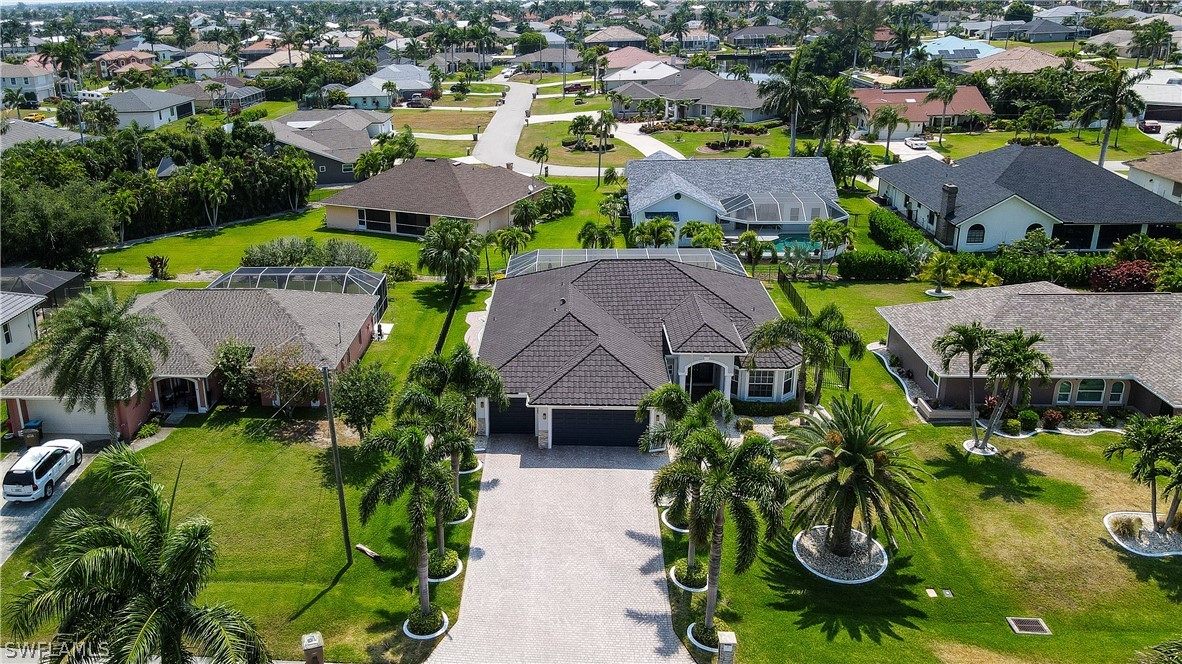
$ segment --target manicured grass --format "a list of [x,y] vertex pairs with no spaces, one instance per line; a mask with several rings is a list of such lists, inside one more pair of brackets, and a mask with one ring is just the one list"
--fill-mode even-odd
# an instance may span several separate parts
[[442,106],[472,108],[491,108],[496,106],[496,101],[501,97],[480,95],[474,96],[467,96],[462,100],[456,100],[455,95],[447,94],[441,99],[437,101],[437,105]]
[[[297,101],[265,101],[250,108],[254,109],[264,109],[268,114],[262,120],[274,120],[297,110]],[[216,113],[199,112],[190,117],[196,117],[204,127],[219,127],[233,120],[220,111]],[[178,129],[183,130],[190,118],[184,118],[168,124],[161,128]]]
[[1006,40],[992,40],[987,43],[1000,48],[1005,48],[1012,49],[1020,47],[1027,47],[1048,53],[1053,54],[1063,50],[1075,50],[1078,55],[1079,47],[1077,43],[1069,40],[1065,41],[1048,42],[1040,43],[1031,43],[1012,39],[1007,42]]
[[132,294],[138,295],[176,288],[205,288],[209,282],[169,281],[136,281],[132,282],[110,281],[91,281],[89,284],[92,290],[108,289],[114,292],[117,297],[124,298]]
[[308,199],[309,202],[319,202],[332,195],[339,192],[339,188],[333,188],[322,187],[315,189],[309,194]]
[[849,224],[854,228],[855,234],[854,246],[860,250],[881,248],[876,241],[870,238],[868,216],[871,211],[879,206],[867,197],[854,194],[847,194],[840,197],[837,203],[850,214]]
[[469,90],[473,93],[501,93],[508,90],[508,86],[502,84],[492,83],[472,83]]
[[[567,131],[570,122],[551,122],[539,124],[531,124],[523,130],[517,146],[517,155],[528,158],[530,152],[536,145],[543,143],[549,147],[549,164],[576,166],[596,166],[598,162],[598,155],[591,152],[573,152],[561,145],[561,139],[572,136]],[[617,137],[613,142],[616,148],[603,155],[602,163],[605,168],[609,166],[622,167],[631,159],[639,159],[644,156],[637,150]]]
[[[530,107],[532,116],[572,113],[588,113],[594,115],[596,111],[611,109],[611,103],[606,97],[601,95],[584,97],[582,104],[577,104],[577,94],[568,94],[565,99],[560,97],[535,99]],[[552,94],[548,88],[543,88],[546,94]]]
[[[662,131],[651,135],[687,157],[702,158],[736,158],[745,157],[749,148],[745,147],[718,152],[700,152],[698,149],[703,147],[708,142],[725,140],[725,133],[712,131],[706,132],[690,132]],[[783,127],[775,127],[766,134],[759,136],[740,135],[732,132],[732,140],[741,139],[750,139],[752,147],[758,145],[768,148],[771,157],[780,158],[789,156],[791,142],[787,129]],[[798,133],[797,140],[797,151],[799,155],[807,139],[816,144],[816,140]]]
[[[397,109],[392,112],[392,124],[396,130],[408,124],[417,132],[452,134],[468,134],[476,132],[478,127],[487,127],[493,111],[476,110],[472,111],[460,111],[421,109]],[[446,105],[442,101],[439,105]]]
[[[532,73],[528,74],[517,74],[510,78],[515,82],[523,82],[538,85],[543,85],[553,83],[561,83],[564,79],[563,74],[549,74]],[[576,73],[566,74],[565,78],[568,84],[575,81],[579,81],[583,80],[590,81],[592,77],[581,72],[574,72]]]
[[[943,148],[934,140],[929,142],[929,147],[936,152],[960,159],[1004,146],[1015,135],[1011,132],[992,131],[978,134],[957,133],[945,135]],[[1106,159],[1108,163],[1145,157],[1153,153],[1169,152],[1173,149],[1167,144],[1146,135],[1134,127],[1122,127],[1119,131],[1119,143],[1115,146],[1117,135],[1116,129],[1109,144]],[[1078,140],[1074,130],[1053,131],[1051,135],[1057,138],[1061,147],[1094,162],[1099,158],[1100,147],[1097,137],[1103,133],[1085,129]]]
[[[401,636],[401,623],[417,604],[415,571],[406,553],[408,532],[404,501],[381,507],[365,527],[358,518],[360,493],[383,466],[359,455],[354,438],[344,435],[341,456],[351,539],[383,554],[384,562],[375,562],[355,551],[353,564],[346,567],[330,451],[315,419],[276,419],[265,425],[270,409],[218,409],[210,415],[191,416],[164,441],[142,452],[156,479],[168,486],[168,495],[180,469],[173,522],[201,514],[212,520],[220,556],[217,569],[199,602],[226,602],[253,618],[277,659],[300,659],[300,635],[317,630],[326,634],[326,657],[331,661],[367,661],[389,657],[403,661],[423,661],[431,650],[431,642],[414,642]],[[22,574],[45,560],[50,544],[49,527],[67,507],[109,512],[116,503],[89,469],[0,570],[7,601],[23,590]],[[459,618],[463,577],[431,587],[433,598],[455,622]],[[466,559],[473,521],[448,528],[448,545]],[[477,504],[480,473],[462,478],[462,492],[473,506]],[[302,417],[320,417],[320,411],[308,411]]]
[[418,157],[437,157],[456,158],[466,156],[475,145],[475,141],[468,140],[464,141],[433,139],[416,138],[418,145]]
[[[869,355],[853,365],[853,390],[884,405],[883,417],[906,430],[914,453],[930,476],[919,488],[929,508],[922,540],[900,540],[887,574],[868,585],[843,586],[822,581],[804,570],[791,553],[791,531],[763,546],[757,563],[743,576],[733,574],[735,532],[728,525],[724,547],[719,614],[736,631],[745,661],[782,662],[785,652],[809,652],[819,662],[879,662],[884,661],[1095,662],[1128,661],[1133,652],[1176,635],[1175,615],[1182,600],[1182,562],[1134,558],[1110,542],[1100,521],[1104,514],[1115,509],[1142,508],[1148,492],[1128,480],[1124,464],[1103,462],[1100,449],[1116,437],[1109,433],[1082,439],[1044,435],[1020,441],[995,441],[1007,454],[989,459],[963,454],[958,445],[971,435],[964,426],[933,426],[920,422],[902,398],[902,392],[877,359]],[[834,301],[869,342],[885,335],[886,325],[872,307],[924,300],[923,284],[797,284],[812,309]],[[1015,636],[1003,620],[1007,616],[1043,617],[1056,635],[1045,638]],[[680,635],[701,612],[689,613],[686,594],[671,588],[675,627]],[[664,530],[665,564],[685,555],[685,538]],[[951,589],[956,597],[929,599],[925,588]],[[787,314],[787,300],[773,297]]]

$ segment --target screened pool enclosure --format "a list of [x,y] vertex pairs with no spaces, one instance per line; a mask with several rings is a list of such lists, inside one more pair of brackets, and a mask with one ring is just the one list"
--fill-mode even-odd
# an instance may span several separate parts
[[385,274],[349,266],[331,266],[325,267],[301,266],[297,267],[241,267],[224,274],[211,283],[207,288],[262,288],[311,291],[337,293],[377,295],[378,301],[374,308],[374,322],[380,320],[388,305],[387,279]]

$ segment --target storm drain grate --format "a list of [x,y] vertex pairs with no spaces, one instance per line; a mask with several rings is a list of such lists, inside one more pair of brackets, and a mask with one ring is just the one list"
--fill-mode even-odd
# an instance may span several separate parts
[[1010,626],[1016,634],[1033,635],[1051,635],[1052,633],[1043,620],[1039,618],[1023,618],[1007,617],[1006,619]]

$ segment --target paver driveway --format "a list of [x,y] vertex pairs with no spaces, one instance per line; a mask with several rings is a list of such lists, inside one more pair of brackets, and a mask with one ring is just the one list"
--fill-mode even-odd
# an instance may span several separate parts
[[666,457],[641,455],[634,448],[568,447],[538,450],[535,443],[523,438],[495,437],[485,453],[481,492],[459,619],[434,652],[431,662],[564,662],[691,662],[672,629],[661,551],[658,515],[647,495],[653,471],[666,461]]

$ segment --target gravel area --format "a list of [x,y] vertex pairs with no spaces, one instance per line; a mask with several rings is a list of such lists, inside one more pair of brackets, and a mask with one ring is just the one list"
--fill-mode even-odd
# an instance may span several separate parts
[[[1105,516],[1104,522],[1110,533],[1122,546],[1136,553],[1153,556],[1174,555],[1182,555],[1182,534],[1168,528],[1163,534],[1153,530],[1149,513],[1131,512],[1115,512]],[[1121,538],[1115,534],[1113,521],[1121,517],[1141,518],[1143,526],[1135,539],[1129,539]]]
[[884,548],[876,541],[869,539],[866,534],[857,530],[853,530],[852,541],[854,552],[851,556],[844,558],[830,554],[825,545],[825,536],[828,530],[828,526],[817,526],[800,534],[793,543],[793,550],[800,562],[816,573],[835,580],[853,583],[868,581],[880,575],[887,565],[887,556]]

